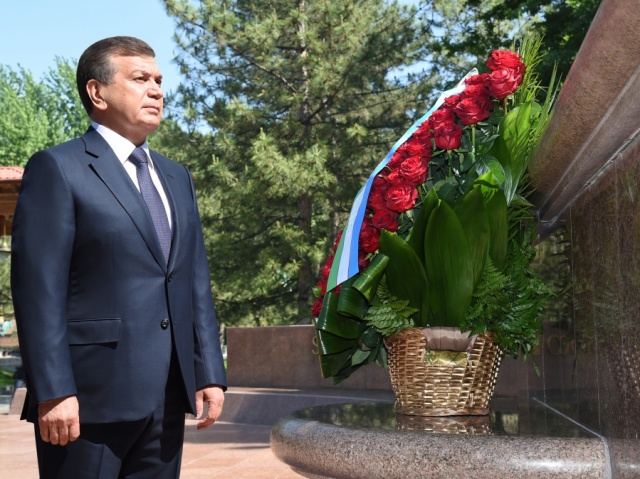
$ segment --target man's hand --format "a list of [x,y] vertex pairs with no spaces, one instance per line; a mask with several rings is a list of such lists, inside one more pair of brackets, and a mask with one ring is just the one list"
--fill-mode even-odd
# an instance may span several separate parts
[[201,418],[203,411],[203,402],[206,401],[208,405],[207,416],[197,423],[197,430],[203,429],[213,424],[220,415],[224,401],[224,392],[222,388],[217,386],[212,386],[200,390],[196,392],[196,413],[198,418]]
[[65,446],[68,442],[77,440],[80,434],[79,411],[79,406],[76,396],[70,396],[68,397],[55,399],[38,404],[38,410],[40,434],[43,441],[56,445]]

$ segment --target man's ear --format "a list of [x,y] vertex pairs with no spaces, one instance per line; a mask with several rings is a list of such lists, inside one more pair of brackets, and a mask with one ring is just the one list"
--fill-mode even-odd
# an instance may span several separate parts
[[87,92],[93,104],[95,110],[104,111],[107,107],[107,103],[104,97],[104,89],[105,85],[94,79],[88,81],[86,86]]

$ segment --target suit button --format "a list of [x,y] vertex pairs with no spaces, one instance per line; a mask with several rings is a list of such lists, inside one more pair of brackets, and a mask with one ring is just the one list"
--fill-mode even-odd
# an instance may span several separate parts
[[167,281],[170,282],[172,281],[173,277],[172,275],[169,275]]
[[169,320],[165,318],[161,322],[161,327],[164,331],[165,330],[168,328],[169,324]]

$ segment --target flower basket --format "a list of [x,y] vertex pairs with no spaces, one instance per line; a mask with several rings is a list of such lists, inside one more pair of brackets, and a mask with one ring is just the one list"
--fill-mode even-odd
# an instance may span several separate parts
[[487,415],[502,355],[529,357],[538,343],[545,303],[553,295],[532,266],[536,253],[536,222],[527,175],[528,163],[550,119],[557,90],[553,76],[547,89],[540,85],[535,68],[539,61],[540,39],[523,39],[518,52],[507,50],[494,50],[486,63],[489,73],[470,72],[454,88],[442,93],[432,108],[406,131],[371,174],[355,199],[344,229],[338,233],[314,291],[317,297],[313,309],[323,376],[339,383],[360,367],[373,362],[389,368],[398,414],[416,417]]
[[465,348],[458,350],[433,349],[428,347],[428,338],[450,332],[451,328],[409,328],[386,338],[385,342],[388,352],[388,364],[392,387],[396,397],[396,413],[406,415],[423,416],[485,415],[489,413],[489,403],[493,392],[502,355],[499,347],[493,343],[493,337],[491,333],[477,335],[469,338]]

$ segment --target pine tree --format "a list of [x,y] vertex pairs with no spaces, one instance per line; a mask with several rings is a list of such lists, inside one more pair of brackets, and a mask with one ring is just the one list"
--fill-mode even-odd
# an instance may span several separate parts
[[414,7],[376,0],[302,0],[202,1],[165,0],[167,12],[176,19],[177,61],[186,79],[177,92],[192,132],[182,145],[198,155],[191,165],[202,196],[200,206],[208,234],[216,300],[223,319],[236,323],[270,324],[309,320],[312,292],[319,270],[361,184],[399,137],[424,110],[434,80],[404,71],[425,56],[426,32],[417,19]]

